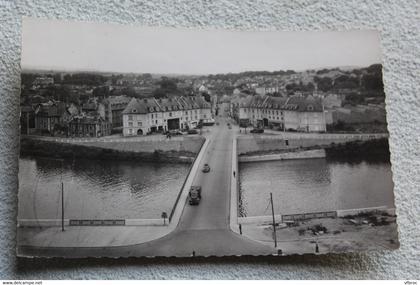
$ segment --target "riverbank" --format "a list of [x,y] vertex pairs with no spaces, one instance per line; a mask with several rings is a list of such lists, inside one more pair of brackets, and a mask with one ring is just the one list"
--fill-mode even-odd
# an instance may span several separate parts
[[321,148],[326,148],[332,146],[344,144],[351,142],[366,142],[380,140],[388,140],[388,134],[324,134],[302,133],[285,133],[287,134],[271,135],[260,134],[252,135],[238,135],[238,155],[253,155],[288,152],[299,150],[307,150]]
[[[283,254],[327,253],[338,253],[370,250],[387,249],[395,250],[399,248],[397,225],[395,216],[382,213],[378,213],[367,216],[362,215],[336,218],[313,219],[297,222],[288,226],[284,224],[279,224],[276,228],[277,243],[277,249],[281,249]],[[247,237],[260,242],[274,247],[274,233],[272,225],[262,224],[242,224],[242,234]],[[315,251],[318,246],[318,252]]]
[[325,158],[326,154],[324,149],[315,149],[313,150],[305,150],[289,152],[273,153],[268,154],[252,155],[243,155],[238,157],[238,162],[255,162],[264,161],[281,160],[304,159],[321,158]]
[[23,156],[37,156],[59,158],[78,158],[100,160],[124,160],[128,161],[133,160],[147,162],[186,163],[191,163],[200,149],[205,140],[202,136],[183,137],[172,140],[165,139],[157,140],[147,140],[143,141],[131,140],[90,140],[66,139],[54,140],[54,138],[45,138],[25,136],[21,138],[20,147],[20,154]]
[[244,153],[240,153],[238,158],[240,162],[248,162],[273,160],[294,159],[317,158],[321,158],[325,157],[329,160],[340,161],[347,161],[355,162],[364,160],[369,161],[375,161],[390,162],[390,157],[389,146],[387,137],[365,141],[353,141],[337,143],[333,143],[326,145],[314,145],[304,147],[300,146],[292,148],[285,148],[282,142],[277,147],[273,146],[267,147],[263,145],[259,150],[251,151]]

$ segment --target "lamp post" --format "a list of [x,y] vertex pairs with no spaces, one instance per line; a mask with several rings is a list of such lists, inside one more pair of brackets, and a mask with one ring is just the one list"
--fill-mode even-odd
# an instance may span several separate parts
[[274,235],[274,239],[275,247],[277,247],[277,243],[276,228],[275,218],[274,211],[273,200],[272,193],[270,193],[270,197],[272,213],[273,227]]

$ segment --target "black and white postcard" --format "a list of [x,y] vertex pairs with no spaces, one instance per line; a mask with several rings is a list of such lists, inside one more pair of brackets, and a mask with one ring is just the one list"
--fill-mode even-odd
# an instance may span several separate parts
[[394,249],[399,247],[390,159],[379,32],[370,30],[326,31],[239,31],[130,26],[25,18],[23,24],[21,68],[19,187],[18,191],[17,252],[19,256],[58,257],[119,257],[268,255],[319,254]]

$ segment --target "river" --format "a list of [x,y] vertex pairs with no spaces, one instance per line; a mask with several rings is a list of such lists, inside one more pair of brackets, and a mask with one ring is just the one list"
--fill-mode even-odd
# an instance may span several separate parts
[[72,219],[93,219],[160,218],[163,211],[170,213],[182,185],[188,173],[189,165],[185,164],[157,164],[128,161],[101,161],[77,159],[63,161],[39,157],[20,157],[19,162],[19,210],[18,219],[57,219],[61,217],[61,181],[63,181],[64,189],[65,218]]
[[393,184],[390,164],[383,162],[369,163],[365,161],[356,163],[332,162],[325,159],[306,159],[298,160],[240,163],[240,197],[239,206],[240,216],[250,216],[271,215],[271,209],[269,203],[270,192],[272,192],[276,214],[290,214],[372,207],[383,206],[394,207]]

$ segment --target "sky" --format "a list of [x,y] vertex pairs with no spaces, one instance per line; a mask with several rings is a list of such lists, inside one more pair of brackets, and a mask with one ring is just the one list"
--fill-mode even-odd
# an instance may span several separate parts
[[114,24],[45,20],[24,17],[23,24],[21,68],[25,70],[93,71],[108,72],[168,74],[209,74],[264,70],[268,71],[292,69],[298,71],[328,67],[362,67],[381,62],[380,34],[373,30],[327,31],[298,32],[294,31],[240,31],[134,26],[127,26]]

